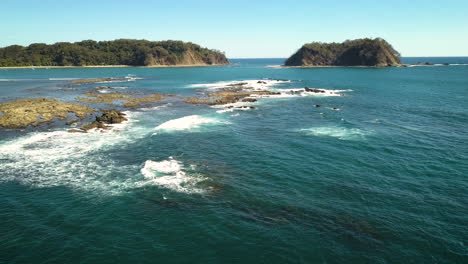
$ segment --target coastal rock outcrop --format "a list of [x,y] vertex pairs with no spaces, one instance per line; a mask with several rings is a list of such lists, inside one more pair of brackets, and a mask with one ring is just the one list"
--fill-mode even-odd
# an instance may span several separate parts
[[161,94],[157,93],[149,94],[139,97],[132,95],[134,94],[120,92],[116,91],[117,92],[101,93],[99,91],[99,87],[90,91],[86,92],[84,97],[78,97],[77,100],[83,103],[97,103],[113,105],[117,102],[121,102],[123,107],[130,108],[134,107],[138,107],[144,104],[157,102],[163,99],[172,95]]
[[102,110],[103,114],[101,116],[97,116],[94,122],[91,123],[83,126],[79,130],[75,129],[70,130],[68,131],[72,133],[77,132],[86,132],[89,130],[97,128],[102,129],[106,129],[110,128],[109,124],[116,124],[121,123],[128,120],[125,116],[127,116],[125,114],[116,110]]
[[51,122],[56,118],[62,120],[68,118],[69,114],[73,114],[80,119],[84,119],[89,114],[96,111],[88,106],[78,104],[62,102],[55,99],[45,98],[30,98],[28,99],[21,99],[10,102],[0,103],[0,127],[17,129],[21,128],[25,128],[29,126],[36,126],[46,122]]
[[194,97],[184,98],[184,102],[194,104],[220,105],[235,103],[240,101],[245,102],[256,102],[256,99],[250,97],[252,96],[279,95],[282,93],[264,90],[265,91],[252,91],[244,90],[239,87],[231,87],[233,88],[228,88],[218,91],[208,93],[203,97]]
[[317,42],[306,44],[303,46],[294,54],[285,61],[285,66],[366,66],[382,67],[393,66],[401,66],[400,55],[388,42],[380,38],[372,39],[366,38],[364,39],[348,40],[342,43],[325,43]]

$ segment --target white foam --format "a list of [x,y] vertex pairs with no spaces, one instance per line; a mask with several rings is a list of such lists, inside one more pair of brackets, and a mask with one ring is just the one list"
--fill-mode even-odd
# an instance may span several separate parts
[[192,87],[201,88],[220,89],[225,88],[232,87],[237,84],[244,84],[239,86],[246,90],[267,90],[272,87],[279,84],[288,83],[291,81],[287,80],[270,80],[266,79],[264,80],[246,80],[236,81],[220,82],[204,84],[194,84],[190,86]]
[[186,173],[182,162],[176,160],[171,157],[168,158],[170,159],[157,162],[151,160],[147,160],[144,166],[141,170],[142,175],[150,181],[141,182],[141,185],[153,184],[179,192],[190,193],[202,193],[204,190],[197,187],[196,184],[206,179],[199,175]]
[[171,120],[164,123],[156,127],[155,126],[155,130],[179,131],[184,130],[190,130],[195,128],[199,128],[201,126],[205,124],[221,124],[219,123],[227,124],[227,122],[224,122],[216,119],[204,117],[199,115],[190,115],[192,116],[187,116],[180,118]]
[[141,80],[142,78],[134,76],[126,76],[124,77],[110,78],[110,80],[103,81],[97,82],[95,83],[116,83],[129,82],[133,82],[137,80]]
[[334,126],[329,126],[331,127],[316,127],[312,128],[302,129],[300,131],[305,133],[309,135],[318,136],[324,136],[333,137],[342,140],[355,140],[364,139],[366,135],[367,136],[371,133],[355,128],[346,128]]
[[13,181],[36,187],[66,186],[78,189],[92,191],[98,191],[108,194],[117,194],[128,188],[134,188],[135,181],[122,181],[114,178],[113,175],[120,172],[138,171],[138,166],[117,164],[101,151],[105,149],[110,149],[133,142],[146,135],[148,131],[133,129],[132,124],[138,121],[135,113],[126,112],[129,121],[113,125],[111,130],[96,131],[89,133],[70,133],[63,130],[47,132],[39,132],[31,133],[13,140],[0,143],[0,170],[9,173],[1,175],[0,182]]
[[313,89],[322,91],[324,92],[317,92],[307,91],[303,88],[297,88],[293,89],[276,89],[272,91],[280,92],[282,94],[274,95],[252,95],[252,97],[263,98],[284,98],[293,97],[314,96],[322,97],[327,96],[345,96],[344,92],[349,92],[353,91],[349,89],[343,90],[333,90],[318,88],[310,88]]
[[168,107],[172,105],[171,103],[169,103],[162,105],[153,107],[141,108],[138,110],[147,111],[151,111],[163,109]]

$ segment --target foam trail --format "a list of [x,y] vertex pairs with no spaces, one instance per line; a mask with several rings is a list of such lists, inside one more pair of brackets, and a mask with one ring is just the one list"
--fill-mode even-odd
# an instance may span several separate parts
[[342,140],[355,140],[364,139],[366,135],[367,136],[371,133],[355,128],[347,128],[332,126],[328,127],[318,127],[302,129],[300,131],[308,135],[319,136],[324,136],[333,137]]

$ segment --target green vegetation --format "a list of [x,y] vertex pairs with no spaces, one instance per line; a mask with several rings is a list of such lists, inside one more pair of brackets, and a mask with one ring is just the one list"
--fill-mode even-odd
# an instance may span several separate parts
[[317,42],[306,44],[284,62],[286,66],[376,66],[380,67],[391,66],[397,66],[401,64],[400,59],[400,54],[387,42],[383,39],[379,38],[373,39],[366,38],[364,39],[348,40],[342,43],[325,43]]
[[143,40],[119,39],[111,41],[99,41],[87,40],[73,43],[61,42],[50,45],[38,43],[30,45],[26,47],[16,45],[0,48],[0,67],[33,66],[87,66],[110,65],[149,66],[164,65],[208,65],[225,64],[229,63],[224,54],[220,51],[203,48],[198,45],[189,42],[175,41],[160,41],[158,42]]

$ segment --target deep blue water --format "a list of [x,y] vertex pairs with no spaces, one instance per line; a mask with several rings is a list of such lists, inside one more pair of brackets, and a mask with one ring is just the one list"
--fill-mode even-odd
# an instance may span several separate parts
[[[468,65],[397,68],[327,68],[305,69],[264,67],[283,63],[281,59],[234,59],[231,66],[192,68],[20,69],[12,70],[0,69],[0,102],[25,97],[53,97],[70,102],[96,85],[107,85],[123,91],[155,92],[194,96],[208,90],[211,83],[268,79],[289,81],[269,87],[280,91],[308,87],[336,90],[346,96],[289,96],[259,99],[252,110],[225,112],[221,108],[184,104],[178,96],[141,108],[128,110],[129,122],[108,132],[73,134],[60,122],[22,131],[1,130],[0,138],[0,263],[468,263]],[[130,82],[69,86],[67,78],[120,77],[139,77]],[[468,64],[468,58],[403,58],[406,63],[422,62]]]

